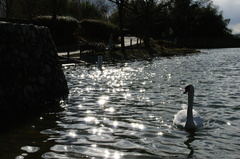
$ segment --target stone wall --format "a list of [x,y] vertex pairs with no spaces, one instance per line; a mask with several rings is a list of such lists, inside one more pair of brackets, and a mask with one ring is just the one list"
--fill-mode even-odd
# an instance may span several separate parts
[[68,96],[67,82],[63,73],[61,64],[59,61],[56,49],[48,28],[39,26],[23,24],[12,23],[0,21],[0,96],[0,110],[22,110],[42,106],[48,103],[58,101]]

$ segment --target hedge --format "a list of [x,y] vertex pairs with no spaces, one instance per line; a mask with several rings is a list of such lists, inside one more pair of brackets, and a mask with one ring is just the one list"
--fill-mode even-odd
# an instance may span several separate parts
[[67,16],[61,16],[57,17],[56,21],[54,21],[52,20],[52,16],[40,16],[35,19],[35,21],[40,25],[47,26],[50,30],[56,45],[60,45],[71,44],[75,42],[76,42],[76,40],[73,35],[79,27],[79,22],[77,19]]
[[80,21],[80,24],[82,31],[83,36],[89,39],[90,38],[99,41],[105,42],[109,42],[110,35],[112,34],[113,36],[113,40],[117,40],[117,39],[119,36],[119,28],[115,25],[109,22],[100,20],[87,19]]

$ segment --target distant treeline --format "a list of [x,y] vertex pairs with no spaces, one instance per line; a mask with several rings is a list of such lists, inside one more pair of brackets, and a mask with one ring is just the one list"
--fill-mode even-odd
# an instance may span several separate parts
[[197,48],[225,48],[240,47],[240,38],[182,38],[184,39],[180,39],[176,40],[175,45],[176,47],[180,47]]
[[[234,39],[234,37],[231,33],[231,30],[227,27],[231,19],[224,19],[221,11],[213,4],[212,0],[143,0],[75,0],[39,0],[35,1],[31,0],[0,0],[0,6],[6,13],[6,17],[28,19],[35,19],[40,16],[50,15],[54,20],[59,16],[70,16],[79,21],[86,19],[92,19],[110,22],[120,27],[120,34],[122,34],[121,29],[127,29],[130,34],[142,37],[147,46],[150,38],[161,39],[165,39],[174,41],[178,38],[178,42],[183,39],[203,39]],[[196,45],[201,43],[202,45],[207,43],[200,40],[200,42],[196,42]]]

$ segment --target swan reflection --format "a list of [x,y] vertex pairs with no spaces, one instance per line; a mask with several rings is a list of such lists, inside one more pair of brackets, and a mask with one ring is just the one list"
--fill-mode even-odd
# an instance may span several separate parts
[[188,132],[191,134],[187,137],[189,138],[183,143],[186,145],[187,145],[187,147],[190,151],[188,155],[188,158],[192,158],[194,153],[194,149],[192,147],[190,143],[191,143],[195,140],[197,139],[193,136],[195,136],[195,132]]

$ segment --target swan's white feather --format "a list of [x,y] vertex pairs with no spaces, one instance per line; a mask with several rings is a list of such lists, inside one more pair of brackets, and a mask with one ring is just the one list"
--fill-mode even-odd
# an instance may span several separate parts
[[[184,107],[184,110],[180,110],[177,114],[174,115],[174,118],[173,122],[177,127],[181,128],[185,128],[185,127],[187,120],[187,111]],[[193,120],[196,127],[196,128],[200,128],[203,124],[203,123],[201,119],[199,114],[193,109]]]
[[182,104],[181,106],[183,110],[186,110],[188,106],[186,105],[188,104]]

